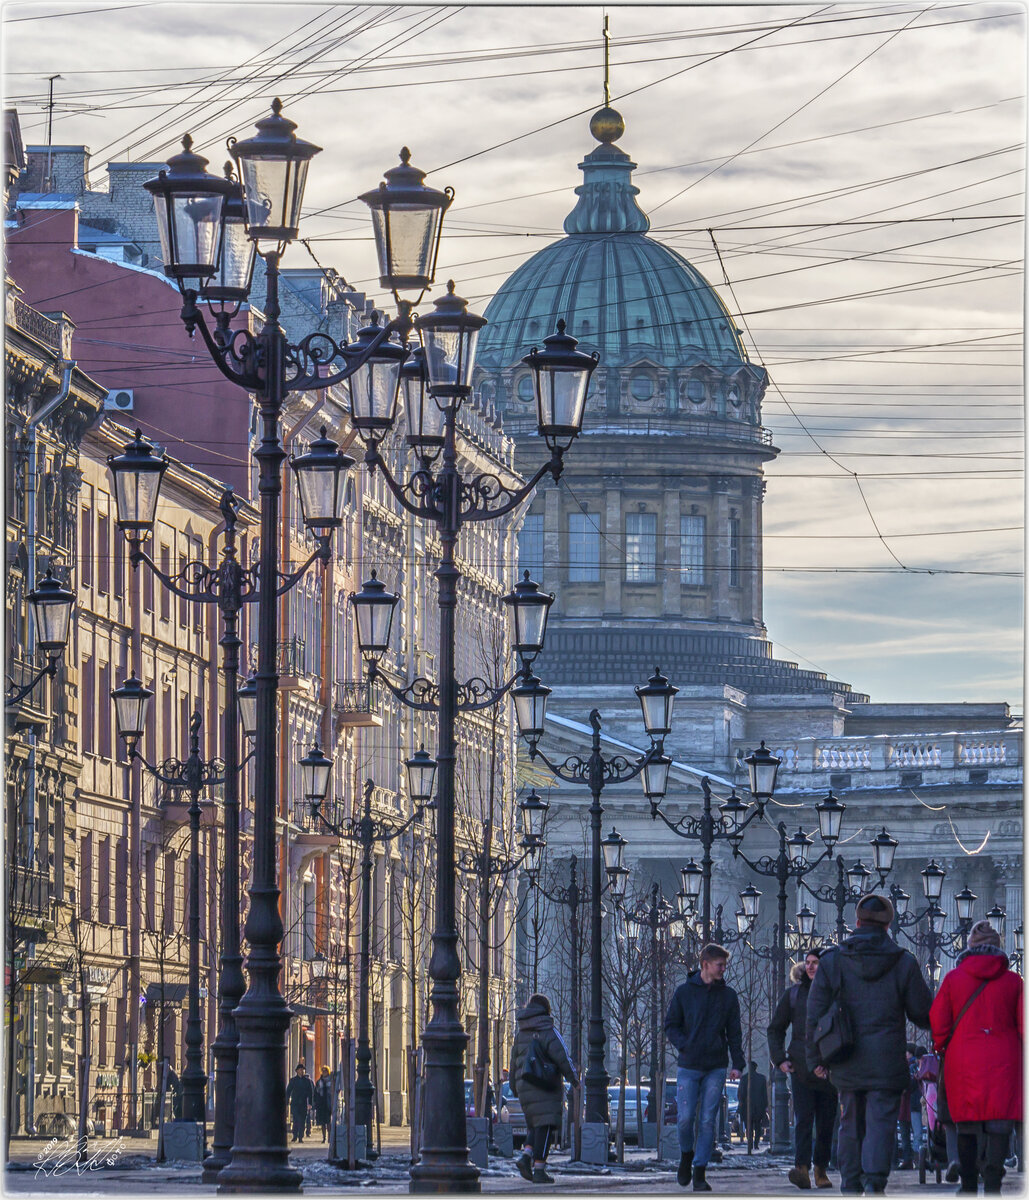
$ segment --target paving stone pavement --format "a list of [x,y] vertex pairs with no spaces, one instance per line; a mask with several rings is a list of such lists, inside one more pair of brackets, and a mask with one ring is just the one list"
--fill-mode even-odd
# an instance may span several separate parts
[[[58,1162],[52,1149],[47,1163],[37,1168],[36,1161],[47,1145],[39,1140],[15,1143],[12,1150],[17,1165],[4,1173],[4,1193],[53,1196],[65,1193],[97,1196],[214,1195],[214,1188],[203,1183],[196,1163],[155,1163],[153,1145],[111,1140],[90,1145],[90,1164],[77,1169],[70,1157]],[[482,1172],[482,1193],[541,1193],[602,1195],[613,1192],[643,1194],[682,1193],[675,1180],[674,1163],[654,1163],[653,1152],[628,1149],[625,1164],[601,1168],[569,1163],[568,1153],[554,1153],[549,1164],[556,1183],[529,1187],[517,1172],[512,1160],[491,1157],[489,1168]],[[407,1194],[409,1161],[406,1149],[407,1130],[393,1128],[383,1135],[383,1154],[371,1168],[346,1172],[326,1162],[324,1144],[308,1143],[291,1149],[291,1161],[304,1171],[304,1192],[343,1195],[358,1191],[389,1195]],[[707,1170],[714,1194],[738,1196],[795,1195],[798,1190],[785,1178],[791,1160],[761,1152],[749,1156],[741,1149],[727,1151],[724,1162]],[[923,1197],[955,1194],[955,1185],[928,1183],[919,1187],[916,1171],[897,1171],[890,1177],[889,1194]],[[1025,1176],[1009,1172],[1003,1187],[1003,1195],[1025,1195]]]

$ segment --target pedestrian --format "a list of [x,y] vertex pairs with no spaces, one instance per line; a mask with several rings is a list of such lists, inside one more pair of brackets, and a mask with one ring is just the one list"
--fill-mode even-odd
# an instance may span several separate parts
[[723,981],[729,954],[724,947],[711,943],[701,949],[699,970],[692,972],[674,993],[665,1020],[665,1036],[678,1052],[677,1091],[677,1124],[681,1157],[676,1180],[684,1188],[692,1181],[694,1191],[712,1191],[704,1176],[714,1148],[715,1122],[720,1106],[730,1054],[733,1063],[728,1078],[738,1080],[744,1065],[739,1001],[736,992]]
[[745,1133],[748,1146],[751,1150],[754,1145],[760,1143],[762,1132],[767,1122],[768,1112],[768,1090],[766,1077],[758,1072],[756,1061],[751,1061],[746,1072],[740,1081],[737,1096],[737,1109],[742,1127]]
[[906,1047],[906,1059],[911,1082],[902,1097],[898,1118],[899,1143],[895,1155],[895,1165],[900,1169],[914,1169],[914,1159],[917,1155],[920,1142],[921,1126],[920,1098],[921,1090],[920,1082],[915,1078],[919,1059],[918,1050],[916,1043],[908,1043]]
[[292,1130],[292,1141],[302,1144],[308,1120],[308,1110],[314,1099],[314,1088],[306,1073],[305,1065],[301,1062],[296,1067],[295,1074],[287,1086],[285,1096],[289,1108]]
[[328,1066],[322,1064],[318,1081],[314,1084],[314,1110],[316,1123],[321,1127],[322,1137],[322,1143],[326,1142],[331,1119],[333,1103],[333,1082]]
[[509,1079],[512,1094],[520,1100],[526,1124],[525,1147],[516,1164],[518,1171],[528,1183],[553,1183],[555,1178],[546,1171],[547,1155],[561,1127],[564,1107],[564,1087],[562,1076],[575,1088],[579,1088],[579,1079],[560,1034],[555,1027],[548,997],[535,993],[517,1014],[517,1029],[512,1051]]
[[987,921],[979,921],[969,931],[968,947],[945,977],[931,1008],[933,1043],[942,1057],[942,1087],[949,1120],[956,1124],[961,1193],[976,1194],[981,1173],[986,1194],[999,1194],[1011,1133],[1023,1115],[1023,986],[1021,977],[1011,970],[997,930]]
[[[810,988],[807,1011],[807,1059],[809,1070],[828,1065],[830,1078],[840,1097],[840,1123],[838,1145],[841,1191],[846,1194],[884,1194],[890,1171],[901,1098],[911,1082],[906,1059],[906,1020],[927,1029],[932,997],[915,957],[894,942],[888,932],[895,913],[892,902],[880,893],[862,895],[856,906],[856,931],[839,946],[825,950]],[[830,1041],[816,1036],[838,1006],[847,1020],[834,1023],[847,1046],[829,1063],[822,1062],[821,1051]]]
[[[837,1112],[837,1093],[829,1080],[826,1068],[821,1066],[812,1071],[808,1068],[806,1047],[807,1029],[807,1004],[811,985],[819,968],[821,949],[813,948],[807,952],[803,963],[793,964],[790,975],[791,985],[780,998],[767,1031],[770,1058],[775,1067],[790,1078],[794,1113],[794,1165],[788,1174],[789,1181],[802,1190],[812,1187],[811,1170],[813,1165],[814,1185],[819,1188],[832,1188],[827,1172],[832,1154],[833,1133]],[[785,1041],[787,1028],[793,1029],[788,1050]]]

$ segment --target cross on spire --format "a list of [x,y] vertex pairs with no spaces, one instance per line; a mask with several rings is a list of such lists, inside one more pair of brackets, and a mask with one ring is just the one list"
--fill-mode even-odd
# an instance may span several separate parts
[[603,31],[604,53],[604,105],[609,107],[611,102],[609,73],[610,59],[610,43],[609,18],[605,12],[604,18]]

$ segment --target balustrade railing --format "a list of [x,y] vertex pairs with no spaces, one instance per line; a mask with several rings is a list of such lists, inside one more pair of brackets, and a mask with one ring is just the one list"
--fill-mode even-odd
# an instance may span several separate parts
[[369,713],[374,712],[374,700],[373,685],[366,681],[336,680],[333,687],[333,706],[336,711],[342,713],[354,713],[358,712]]
[[11,918],[16,924],[19,919],[45,919],[50,914],[51,888],[49,876],[41,871],[19,864],[14,864],[8,876],[9,895],[8,906]]
[[[1017,767],[1021,762],[1021,729],[980,732],[969,736],[956,733],[899,736],[879,735],[856,738],[800,739],[790,743],[769,742],[769,749],[781,760],[780,775],[822,772],[861,773],[880,771],[921,771],[936,772],[973,767]],[[733,746],[745,754],[753,747],[747,742],[740,742]]]

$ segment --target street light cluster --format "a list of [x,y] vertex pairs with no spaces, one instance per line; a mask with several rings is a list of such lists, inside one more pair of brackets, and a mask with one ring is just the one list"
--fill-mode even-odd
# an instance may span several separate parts
[[[214,363],[229,380],[257,396],[259,415],[260,560],[255,568],[236,572],[232,602],[258,604],[258,662],[253,684],[229,695],[231,709],[247,703],[255,732],[254,860],[247,925],[249,986],[243,997],[221,1011],[238,1026],[238,1066],[225,1057],[226,1070],[237,1070],[234,1113],[229,1090],[216,1090],[216,1121],[235,1138],[216,1179],[223,1190],[298,1189],[301,1176],[288,1165],[284,1106],[285,1036],[290,1017],[279,987],[281,936],[275,850],[276,601],[317,561],[329,560],[331,532],[342,522],[346,475],[356,464],[322,428],[303,453],[291,456],[303,520],[318,544],[307,563],[285,576],[278,570],[278,513],[282,485],[280,419],[287,395],[349,383],[351,422],[365,445],[364,465],[381,474],[403,509],[436,525],[443,549],[439,568],[440,678],[399,688],[377,664],[388,647],[394,609],[399,601],[374,574],[351,599],[369,680],[379,679],[407,707],[437,713],[437,890],[430,973],[432,1014],[424,1033],[426,1051],[425,1152],[412,1174],[413,1190],[478,1190],[478,1172],[468,1163],[463,1128],[463,1036],[457,1016],[454,831],[455,720],[457,713],[496,704],[515,682],[494,689],[477,679],[459,685],[455,675],[456,540],[465,523],[500,518],[518,507],[546,474],[559,478],[564,454],[581,430],[589,381],[599,357],[580,352],[562,324],[524,359],[534,381],[539,432],[551,456],[524,485],[487,474],[464,477],[458,464],[456,421],[461,404],[470,395],[477,339],[486,319],[471,312],[451,281],[430,312],[416,317],[412,311],[434,279],[443,223],[454,192],[428,187],[406,148],[378,187],[360,196],[370,209],[381,284],[393,293],[398,316],[382,324],[377,313],[348,345],[318,330],[291,344],[279,324],[279,264],[286,247],[297,238],[308,168],[320,148],[298,137],[277,98],[252,137],[227,143],[232,159],[222,177],[210,173],[188,137],[157,178],[144,185],[154,198],[165,268],[184,296],[181,317],[189,334],[199,332]],[[111,463],[122,527],[132,543],[134,565],[143,557],[138,543],[152,523],[166,460],[140,437]],[[516,650],[523,655],[523,680],[542,642],[547,602],[527,582],[515,589]],[[394,424],[402,401],[417,467],[405,481],[393,477],[379,449]],[[265,263],[264,323],[256,333],[231,325],[250,295],[257,253]],[[305,795],[328,791],[327,761],[316,746],[305,759]],[[429,796],[428,761],[408,770],[412,798]],[[238,947],[239,938],[226,917],[223,944]]]

